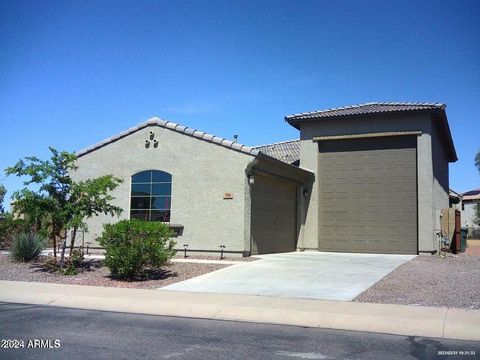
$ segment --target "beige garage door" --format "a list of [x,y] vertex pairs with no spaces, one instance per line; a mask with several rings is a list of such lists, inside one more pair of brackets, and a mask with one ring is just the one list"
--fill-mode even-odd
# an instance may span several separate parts
[[255,175],[255,182],[252,188],[252,194],[251,235],[252,239],[251,250],[252,255],[261,254],[296,251],[296,186],[294,183],[270,178],[262,176]]
[[319,197],[319,249],[323,251],[407,254],[417,254],[417,200],[416,137],[394,137],[323,141],[319,142],[319,171],[318,175]]

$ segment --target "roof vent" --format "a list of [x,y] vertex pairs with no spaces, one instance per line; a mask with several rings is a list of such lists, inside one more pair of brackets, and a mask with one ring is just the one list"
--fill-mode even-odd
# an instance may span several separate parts
[[233,142],[236,143],[238,142],[238,135],[233,135]]

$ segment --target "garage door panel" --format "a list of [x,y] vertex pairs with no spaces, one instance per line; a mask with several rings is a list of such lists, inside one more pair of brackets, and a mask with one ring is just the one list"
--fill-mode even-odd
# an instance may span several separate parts
[[319,172],[318,176],[319,192],[319,249],[326,251],[372,252],[377,253],[402,253],[417,254],[417,246],[416,137],[399,137],[388,139],[363,139],[323,142],[319,144]]
[[251,226],[252,246],[251,250],[252,254],[264,254],[269,253],[294,251],[296,248],[296,233],[297,229],[296,214],[296,200],[297,194],[295,184],[262,176],[256,175],[254,184],[252,190],[252,209]]

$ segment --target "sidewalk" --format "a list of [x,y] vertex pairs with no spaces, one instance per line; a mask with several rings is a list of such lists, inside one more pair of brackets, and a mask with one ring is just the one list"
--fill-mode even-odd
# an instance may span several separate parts
[[480,341],[480,311],[416,306],[360,303],[320,300],[279,298],[263,296],[217,294],[118,288],[108,288],[72,285],[8,281],[0,281],[0,301],[8,302],[56,306],[83,309],[184,317],[277,324],[395,334],[401,335],[445,338]]
[[[242,263],[246,262],[239,260],[223,260],[201,259],[177,258],[173,258],[169,260],[172,262],[185,263],[193,263],[214,264],[218,264],[233,265]],[[84,254],[84,258],[88,260],[104,260],[106,255],[95,254]],[[40,255],[49,256],[53,256],[53,250],[43,250]],[[11,253],[8,251],[0,251],[0,254],[8,255]],[[65,254],[66,258],[68,258],[68,254]]]

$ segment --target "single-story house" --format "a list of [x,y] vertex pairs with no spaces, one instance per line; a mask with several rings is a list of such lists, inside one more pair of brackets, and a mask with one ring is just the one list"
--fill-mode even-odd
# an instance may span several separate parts
[[[225,245],[225,252],[244,255],[305,250],[378,253],[415,254],[422,252],[434,252],[437,247],[436,233],[440,226],[440,210],[449,207],[449,163],[457,160],[444,105],[433,103],[369,103],[285,116],[285,122],[299,130],[299,139],[290,141],[251,147],[157,118],[153,118],[126,131],[78,152],[78,170],[72,175],[78,180],[108,174],[121,178],[123,182],[113,193],[115,204],[125,210],[119,218],[139,218],[170,223],[177,231],[178,250],[187,244],[189,251],[215,252]],[[119,220],[106,216],[99,216],[88,220],[89,231],[84,238],[95,246],[95,238],[102,233],[102,224]]]
[[477,238],[480,238],[480,226],[476,222],[476,210],[475,208],[478,203],[480,203],[480,188],[478,188],[473,190],[462,193],[461,210],[461,217],[462,227],[467,227],[469,232],[469,236]]

